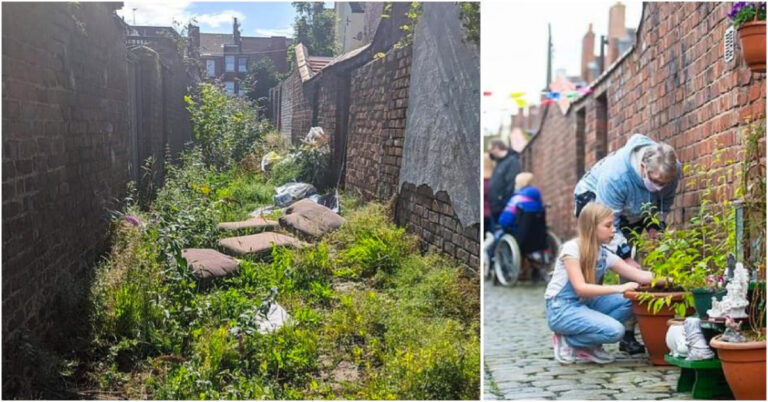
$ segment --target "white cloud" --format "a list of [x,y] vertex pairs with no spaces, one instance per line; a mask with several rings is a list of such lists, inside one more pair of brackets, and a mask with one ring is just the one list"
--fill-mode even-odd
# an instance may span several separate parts
[[269,36],[277,36],[292,37],[294,32],[292,27],[284,27],[286,28],[262,29],[255,29],[254,31],[256,36],[268,37]]
[[151,2],[126,0],[122,9],[117,11],[118,15],[122,16],[130,24],[134,24],[134,14],[135,16],[135,25],[144,26],[171,26],[175,20],[182,24],[186,24],[192,16],[187,10],[191,2],[187,1]]
[[[232,21],[236,17],[241,26],[246,17],[243,13],[235,10],[226,10],[215,13],[203,14],[195,16],[195,18],[201,27],[219,28],[222,25],[231,27]],[[201,32],[205,30],[201,28]]]
[[241,26],[246,17],[242,12],[234,10],[224,10],[219,12],[202,14],[195,14],[188,11],[191,1],[177,1],[161,2],[131,1],[124,1],[124,7],[116,12],[128,23],[134,25],[134,7],[135,9],[135,25],[142,26],[173,26],[174,22],[185,25],[193,19],[197,21],[197,25],[200,26],[202,32],[220,31],[222,27],[227,28],[231,31],[232,18],[236,17]]

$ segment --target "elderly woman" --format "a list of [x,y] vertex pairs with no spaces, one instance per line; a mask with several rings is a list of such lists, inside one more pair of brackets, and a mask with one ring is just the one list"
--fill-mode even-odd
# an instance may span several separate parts
[[[634,134],[625,145],[599,161],[583,176],[574,189],[575,211],[577,217],[584,206],[590,202],[595,201],[606,206],[612,210],[616,235],[607,248],[633,267],[639,267],[638,263],[631,258],[631,248],[627,240],[633,231],[640,233],[645,230],[653,237],[658,230],[664,229],[664,214],[668,212],[672,206],[682,169],[673,148],[667,144],[655,142],[643,134]],[[629,323],[624,338],[620,343],[620,350],[633,354],[644,352],[644,347],[634,339],[634,323]],[[648,206],[660,214],[661,226],[653,224],[648,216]]]
[[522,172],[515,177],[515,192],[508,202],[499,217],[499,225],[507,232],[517,236],[517,226],[516,218],[518,210],[530,212],[538,212],[543,210],[543,205],[539,189],[532,185],[534,175],[529,172]]

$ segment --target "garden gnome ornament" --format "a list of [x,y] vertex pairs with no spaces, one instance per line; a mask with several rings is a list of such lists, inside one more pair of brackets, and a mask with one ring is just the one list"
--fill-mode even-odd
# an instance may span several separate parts
[[714,352],[709,347],[700,327],[700,319],[697,317],[689,317],[685,319],[684,324],[685,341],[687,346],[688,352],[686,360],[702,360],[714,358]]
[[717,301],[715,297],[712,298],[712,308],[707,311],[708,317],[717,318],[721,318],[727,315],[733,318],[743,318],[747,317],[745,309],[748,305],[747,294],[748,290],[749,274],[742,263],[737,263],[733,274],[733,278],[726,286],[727,293],[721,301]]

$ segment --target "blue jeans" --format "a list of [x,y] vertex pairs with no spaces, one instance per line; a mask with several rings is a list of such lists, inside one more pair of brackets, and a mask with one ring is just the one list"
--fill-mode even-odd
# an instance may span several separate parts
[[631,302],[619,293],[591,298],[582,303],[581,299],[554,297],[547,301],[547,320],[551,331],[564,335],[567,345],[577,348],[586,348],[598,346],[607,343],[619,342],[625,331],[624,322],[632,315]]

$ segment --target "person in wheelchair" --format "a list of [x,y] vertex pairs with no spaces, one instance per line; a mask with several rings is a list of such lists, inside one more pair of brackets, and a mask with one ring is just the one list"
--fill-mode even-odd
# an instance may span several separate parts
[[546,214],[539,189],[532,185],[534,175],[529,172],[522,172],[516,176],[515,185],[516,190],[506,205],[499,217],[499,227],[495,236],[497,240],[506,232],[514,236],[523,254],[537,262],[547,263],[545,254],[541,252],[547,248],[547,237]]

